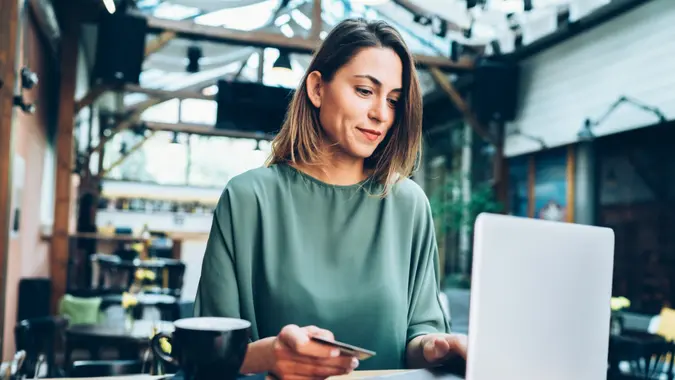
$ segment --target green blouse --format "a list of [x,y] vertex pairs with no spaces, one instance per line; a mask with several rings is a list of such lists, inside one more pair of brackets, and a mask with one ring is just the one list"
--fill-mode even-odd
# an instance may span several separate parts
[[313,325],[333,331],[337,340],[376,351],[376,356],[361,363],[359,369],[405,369],[406,345],[411,339],[424,333],[449,332],[449,326],[439,301],[438,272],[438,252],[429,202],[423,190],[410,178],[398,183],[384,200],[376,195],[381,186],[367,180],[351,187],[326,184],[284,163],[249,171],[230,179],[216,208],[204,258],[194,311],[196,316],[221,316],[242,318],[252,322],[252,340],[275,336],[286,324]]

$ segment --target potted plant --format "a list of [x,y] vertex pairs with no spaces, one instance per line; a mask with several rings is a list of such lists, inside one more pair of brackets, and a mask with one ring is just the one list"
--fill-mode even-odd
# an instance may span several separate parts
[[[473,226],[478,215],[484,212],[498,213],[502,211],[503,207],[495,198],[493,187],[488,182],[474,183],[466,197],[462,175],[458,173],[452,173],[444,182],[430,197],[430,203],[435,222],[438,229],[442,234],[457,233],[467,233],[470,239],[473,233]],[[469,289],[470,285],[469,273],[453,273],[446,276],[446,286]],[[460,256],[460,260],[464,261],[459,267],[470,268],[470,254]]]
[[623,329],[624,321],[624,309],[629,308],[630,306],[630,301],[626,297],[620,296],[622,297],[612,297],[610,301],[611,314],[610,321],[610,333],[613,335],[620,335]]
[[122,296],[122,307],[125,311],[125,328],[130,332],[133,328],[134,321],[135,319],[133,313],[134,308],[138,305],[138,300],[135,295],[129,292],[124,292]]

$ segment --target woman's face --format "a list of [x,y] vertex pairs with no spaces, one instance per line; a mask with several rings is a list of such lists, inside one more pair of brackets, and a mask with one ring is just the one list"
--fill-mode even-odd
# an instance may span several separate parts
[[340,152],[353,158],[364,159],[372,155],[376,148],[383,140],[395,121],[396,113],[396,104],[401,96],[402,88],[402,62],[393,50],[386,48],[366,48],[353,57],[350,61],[338,70],[330,82],[323,81],[320,73],[315,71],[308,76],[307,81],[308,95],[315,107],[319,108],[319,117],[322,128],[331,141],[327,142],[336,145]]

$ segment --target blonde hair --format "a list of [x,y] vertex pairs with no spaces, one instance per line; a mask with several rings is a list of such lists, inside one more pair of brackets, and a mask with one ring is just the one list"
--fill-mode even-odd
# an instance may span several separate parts
[[347,63],[361,50],[370,47],[382,47],[391,49],[401,58],[403,69],[402,96],[397,103],[396,118],[388,134],[372,155],[365,160],[365,165],[370,173],[370,178],[383,186],[382,197],[387,195],[395,183],[410,176],[413,172],[421,149],[422,129],[422,96],[413,58],[401,36],[393,27],[382,21],[368,21],[361,19],[347,19],[336,25],[328,35],[314,56],[298,88],[295,92],[289,106],[284,123],[272,143],[272,152],[266,163],[268,165],[283,163],[300,163],[310,165],[325,163],[326,156],[322,148],[326,138],[320,125],[318,109],[311,103],[307,93],[307,76],[317,70],[324,81],[331,81],[336,71]]

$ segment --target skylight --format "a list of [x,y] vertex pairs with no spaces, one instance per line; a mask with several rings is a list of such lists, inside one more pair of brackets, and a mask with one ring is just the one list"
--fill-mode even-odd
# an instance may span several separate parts
[[163,2],[153,9],[153,16],[164,19],[177,20],[182,20],[191,17],[193,17],[201,13],[200,9],[177,4],[173,4],[169,2]]
[[212,12],[196,17],[194,21],[199,24],[211,26],[221,26],[229,29],[233,29],[245,31],[250,31],[264,27],[270,20],[274,12],[279,5],[279,0],[266,0],[259,3],[240,7],[223,9]]
[[295,9],[291,11],[291,16],[296,23],[306,30],[310,30],[311,26],[311,21],[305,14],[301,12],[297,9]]

